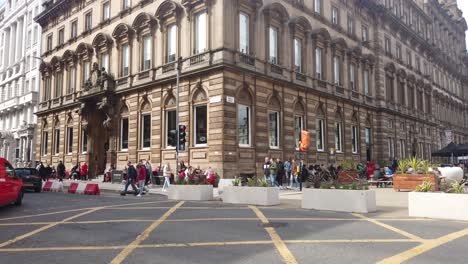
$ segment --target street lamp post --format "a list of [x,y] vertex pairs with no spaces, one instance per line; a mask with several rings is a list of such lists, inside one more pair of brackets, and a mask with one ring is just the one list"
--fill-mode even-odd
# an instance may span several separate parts
[[179,82],[182,65],[182,57],[179,57],[177,61],[176,78],[176,132],[176,174],[174,175],[177,175],[179,171],[179,156],[180,146],[179,139],[180,141],[179,121]]

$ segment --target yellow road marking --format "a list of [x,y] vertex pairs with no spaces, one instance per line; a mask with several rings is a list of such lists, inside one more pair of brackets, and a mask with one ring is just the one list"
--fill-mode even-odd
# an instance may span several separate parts
[[[298,263],[294,256],[281,238],[277,233],[274,228],[270,227],[265,227],[265,228],[277,250],[283,259],[285,263],[290,264],[296,264]],[[249,206],[254,212],[257,216],[264,224],[268,224],[269,222],[267,218],[265,216],[257,207],[253,206]]]
[[183,200],[170,209],[162,216],[157,220],[155,221],[142,233],[130,244],[125,248],[113,259],[111,263],[115,264],[122,263],[122,262],[135,248],[149,236],[152,231],[153,231],[176,210],[184,204]]
[[[135,245],[134,249],[149,248],[159,248],[182,247],[193,247],[216,246],[250,245],[257,245],[274,244],[274,240],[260,240],[256,241],[248,241],[208,242],[175,243],[155,244]],[[44,251],[84,251],[107,250],[125,249],[129,246],[126,245],[118,245],[114,246],[81,246],[59,247],[49,247],[27,248],[0,248],[0,252],[21,252]],[[287,244],[298,244],[343,243],[409,243],[420,242],[415,240],[407,239],[355,239],[357,240],[349,239],[335,239],[333,240],[284,240],[283,242]]]
[[419,255],[423,253],[431,250],[442,245],[452,241],[463,237],[468,235],[468,228],[463,230],[446,235],[436,239],[428,240],[424,243],[420,245],[408,250],[401,253],[378,262],[379,264],[396,263],[401,263]]
[[355,213],[352,213],[352,215],[366,220],[370,222],[380,226],[397,233],[401,235],[409,238],[415,240],[423,241],[424,239],[415,235],[400,229],[396,228],[392,226],[378,221],[374,219],[369,218],[363,215]]
[[102,209],[102,207],[99,207],[92,209],[73,216],[67,218],[61,221],[50,224],[39,228],[35,230],[9,240],[0,244],[0,248],[3,247],[7,246],[25,238],[29,237],[36,234],[51,228],[60,224],[74,219],[96,211]]

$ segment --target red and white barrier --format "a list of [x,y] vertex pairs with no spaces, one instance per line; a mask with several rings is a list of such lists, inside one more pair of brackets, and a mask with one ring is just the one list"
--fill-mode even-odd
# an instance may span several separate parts
[[[70,193],[75,194],[100,195],[100,191],[99,184],[95,183],[77,182],[71,182],[67,192]],[[57,181],[45,181],[47,182],[43,182],[43,185],[42,190],[45,192],[63,192],[64,187],[63,182]]]
[[58,181],[54,181],[51,187],[51,191],[54,192],[63,192],[63,182]]
[[72,193],[72,194],[76,193],[77,188],[79,184],[80,183],[74,182],[72,182],[69,187],[68,189],[68,193]]
[[78,194],[84,194],[87,184],[82,182],[81,181],[78,185],[75,193]]
[[100,195],[100,192],[99,185],[95,183],[91,183],[93,184],[87,184],[85,189],[84,194],[93,195]]
[[52,187],[53,183],[52,181],[46,181],[43,185],[42,191],[46,192],[50,192]]

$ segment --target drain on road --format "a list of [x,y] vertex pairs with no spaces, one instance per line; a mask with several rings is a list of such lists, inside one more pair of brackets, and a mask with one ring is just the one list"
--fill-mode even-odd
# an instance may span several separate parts
[[288,223],[282,222],[272,222],[268,223],[262,224],[263,227],[268,227],[275,228],[284,227],[288,225]]

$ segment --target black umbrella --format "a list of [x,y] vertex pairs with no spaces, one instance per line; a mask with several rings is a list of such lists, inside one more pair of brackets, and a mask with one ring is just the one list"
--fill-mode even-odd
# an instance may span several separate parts
[[432,153],[432,156],[437,157],[450,157],[454,154],[457,149],[457,145],[455,143],[451,142],[445,147],[438,151]]

